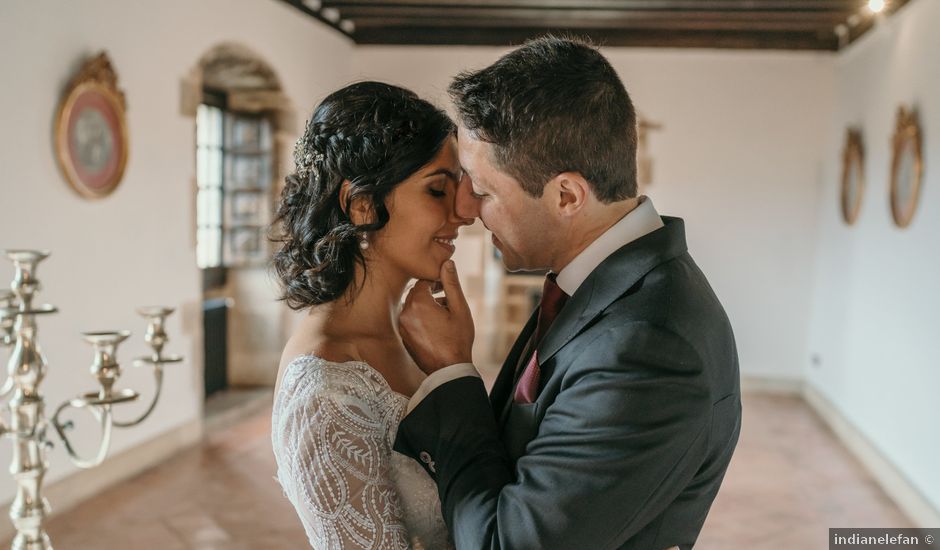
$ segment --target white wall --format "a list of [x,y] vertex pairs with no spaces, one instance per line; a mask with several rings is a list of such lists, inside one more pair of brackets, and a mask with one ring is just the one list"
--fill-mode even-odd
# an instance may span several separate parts
[[[940,18],[940,4],[933,0],[915,0],[897,16],[843,54],[607,49],[641,112],[665,128],[650,136],[656,179],[649,192],[661,212],[686,218],[691,252],[708,275],[733,320],[744,374],[796,380],[807,377],[936,503],[940,505],[940,475],[933,466],[940,447],[929,426],[940,416],[934,393],[940,385],[940,342],[931,321],[940,307],[937,249],[940,151],[932,136],[940,125],[940,70],[931,55],[940,50],[940,36],[928,24]],[[132,311],[137,304],[164,303],[183,309],[170,320],[171,350],[188,355],[184,366],[167,372],[164,401],[145,425],[115,434],[114,453],[199,418],[202,389],[200,291],[193,247],[193,120],[180,114],[180,85],[202,54],[220,42],[239,42],[254,50],[276,70],[301,122],[323,95],[355,78],[375,78],[403,84],[444,106],[448,81],[458,70],[486,66],[506,50],[498,48],[353,47],[338,35],[276,0],[167,0],[156,5],[105,0],[26,2],[0,2],[0,103],[6,107],[0,123],[0,247],[43,247],[54,253],[39,272],[46,289],[39,299],[60,306],[62,313],[40,321],[39,339],[51,363],[43,388],[51,407],[80,391],[95,389],[87,370],[92,353],[77,336],[80,330],[130,327],[136,333],[119,354],[125,363],[143,351],[143,324]],[[51,143],[53,116],[62,88],[84,57],[107,48],[128,98],[131,155],[124,181],[112,197],[94,202],[79,199],[57,173]],[[888,141],[898,103],[918,103],[925,132],[927,177],[920,208],[912,226],[903,232],[892,227],[887,204]],[[863,125],[867,139],[869,184],[859,224],[847,229],[838,218],[838,161],[843,129],[848,123]],[[150,375],[127,368],[122,385],[150,391]],[[58,448],[52,452],[52,481],[74,471]],[[0,501],[12,495],[13,481],[0,475]],[[811,351],[821,356],[821,368],[805,372]],[[9,463],[9,446],[0,443],[0,463]],[[95,441],[93,430],[80,431],[84,443]],[[12,272],[0,267],[0,283]]]
[[[726,308],[736,332],[743,374],[794,380],[800,378],[807,353],[807,334],[819,162],[826,128],[833,103],[833,56],[824,54],[718,51],[605,49],[606,53],[630,92],[639,111],[665,128],[650,135],[655,181],[648,191],[661,213],[686,218],[690,250],[711,281]],[[405,85],[442,105],[447,105],[446,86],[457,71],[486,66],[507,50],[499,48],[359,47],[354,51],[358,76],[383,79]]]
[[[126,369],[119,386],[142,390],[144,401],[152,395],[152,375],[130,367],[130,359],[145,352],[143,321],[134,314],[135,306],[157,303],[181,308],[168,322],[169,351],[187,355],[184,365],[167,369],[163,399],[151,418],[137,428],[115,432],[112,455],[200,417],[203,387],[201,349],[201,290],[194,250],[194,120],[180,114],[181,82],[210,48],[221,42],[239,42],[254,50],[274,68],[301,121],[322,95],[346,81],[351,43],[281,2],[249,0],[168,0],[157,3],[61,0],[40,2],[10,1],[0,2],[0,104],[5,106],[0,132],[0,248],[28,247],[47,248],[54,253],[38,271],[45,288],[38,300],[60,306],[61,314],[40,319],[38,338],[49,360],[49,373],[42,387],[49,415],[57,404],[81,392],[95,390],[97,382],[87,373],[93,354],[77,333],[84,330],[126,328],[135,332],[118,354]],[[127,98],[130,156],[123,182],[112,196],[91,202],[77,197],[58,173],[51,146],[53,119],[62,89],[83,59],[103,49],[108,50]],[[51,454],[49,482],[74,472],[59,445]],[[86,454],[98,437],[94,430],[81,428],[77,437]],[[11,498],[14,486],[10,476],[0,474],[0,501]],[[0,441],[0,463],[8,464],[11,456],[8,440]],[[4,258],[0,263],[0,283],[6,284],[13,273]],[[129,406],[122,418],[142,409],[142,404]]]
[[[940,1],[916,0],[837,58],[835,70],[837,98],[825,146],[824,182],[819,191],[819,238],[813,298],[811,349],[819,358],[819,365],[807,367],[807,379],[867,438],[940,510],[940,469],[936,468],[940,449],[940,399],[936,398],[940,382],[940,212],[940,81],[940,36],[935,27],[940,18]],[[889,203],[891,144],[899,105],[917,106],[924,139],[925,174],[920,205],[910,226],[903,230],[893,225]],[[866,149],[865,167],[867,183],[859,219],[851,228],[842,222],[839,207],[840,155],[847,126],[861,127]]]

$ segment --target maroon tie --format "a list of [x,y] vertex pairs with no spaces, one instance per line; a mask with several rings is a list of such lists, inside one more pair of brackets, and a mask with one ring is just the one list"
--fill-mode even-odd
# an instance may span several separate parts
[[514,401],[518,403],[532,403],[538,392],[540,377],[540,371],[538,363],[537,348],[554,320],[564,305],[568,297],[555,282],[556,274],[549,274],[545,279],[536,328],[531,347],[534,351],[517,384],[514,394]]

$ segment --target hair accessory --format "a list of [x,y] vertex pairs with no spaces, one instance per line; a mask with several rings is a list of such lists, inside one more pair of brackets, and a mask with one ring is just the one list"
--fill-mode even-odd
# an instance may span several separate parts
[[324,157],[323,153],[314,150],[313,141],[309,136],[309,132],[311,123],[308,121],[304,134],[295,144],[293,155],[297,174],[303,179],[308,179],[314,167],[322,164]]

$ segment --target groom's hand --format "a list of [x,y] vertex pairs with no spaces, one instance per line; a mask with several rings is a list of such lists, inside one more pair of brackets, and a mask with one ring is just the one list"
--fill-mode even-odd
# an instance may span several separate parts
[[[440,369],[454,364],[472,362],[472,348],[474,337],[474,325],[468,304],[462,291],[454,263],[449,260],[442,265],[439,285],[434,282],[422,280],[418,281],[408,294],[399,318],[399,329],[406,349],[422,371],[429,375]],[[442,288],[445,294],[445,299],[434,299],[433,292]]]

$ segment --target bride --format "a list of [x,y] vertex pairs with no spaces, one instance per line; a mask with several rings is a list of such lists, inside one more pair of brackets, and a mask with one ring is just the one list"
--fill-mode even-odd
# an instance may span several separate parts
[[473,222],[454,213],[454,197],[460,174],[453,123],[445,114],[406,89],[375,82],[361,82],[332,93],[317,107],[294,151],[296,173],[288,177],[278,206],[274,239],[280,244],[272,262],[283,291],[281,298],[294,310],[309,310],[285,346],[279,370],[272,419],[272,442],[278,468],[277,478],[302,521],[311,545],[318,549],[436,549],[453,547],[442,518],[436,484],[415,461],[391,449],[409,400],[424,378],[399,339],[397,318],[404,290],[411,279],[438,280],[442,264],[452,256],[459,227]]

